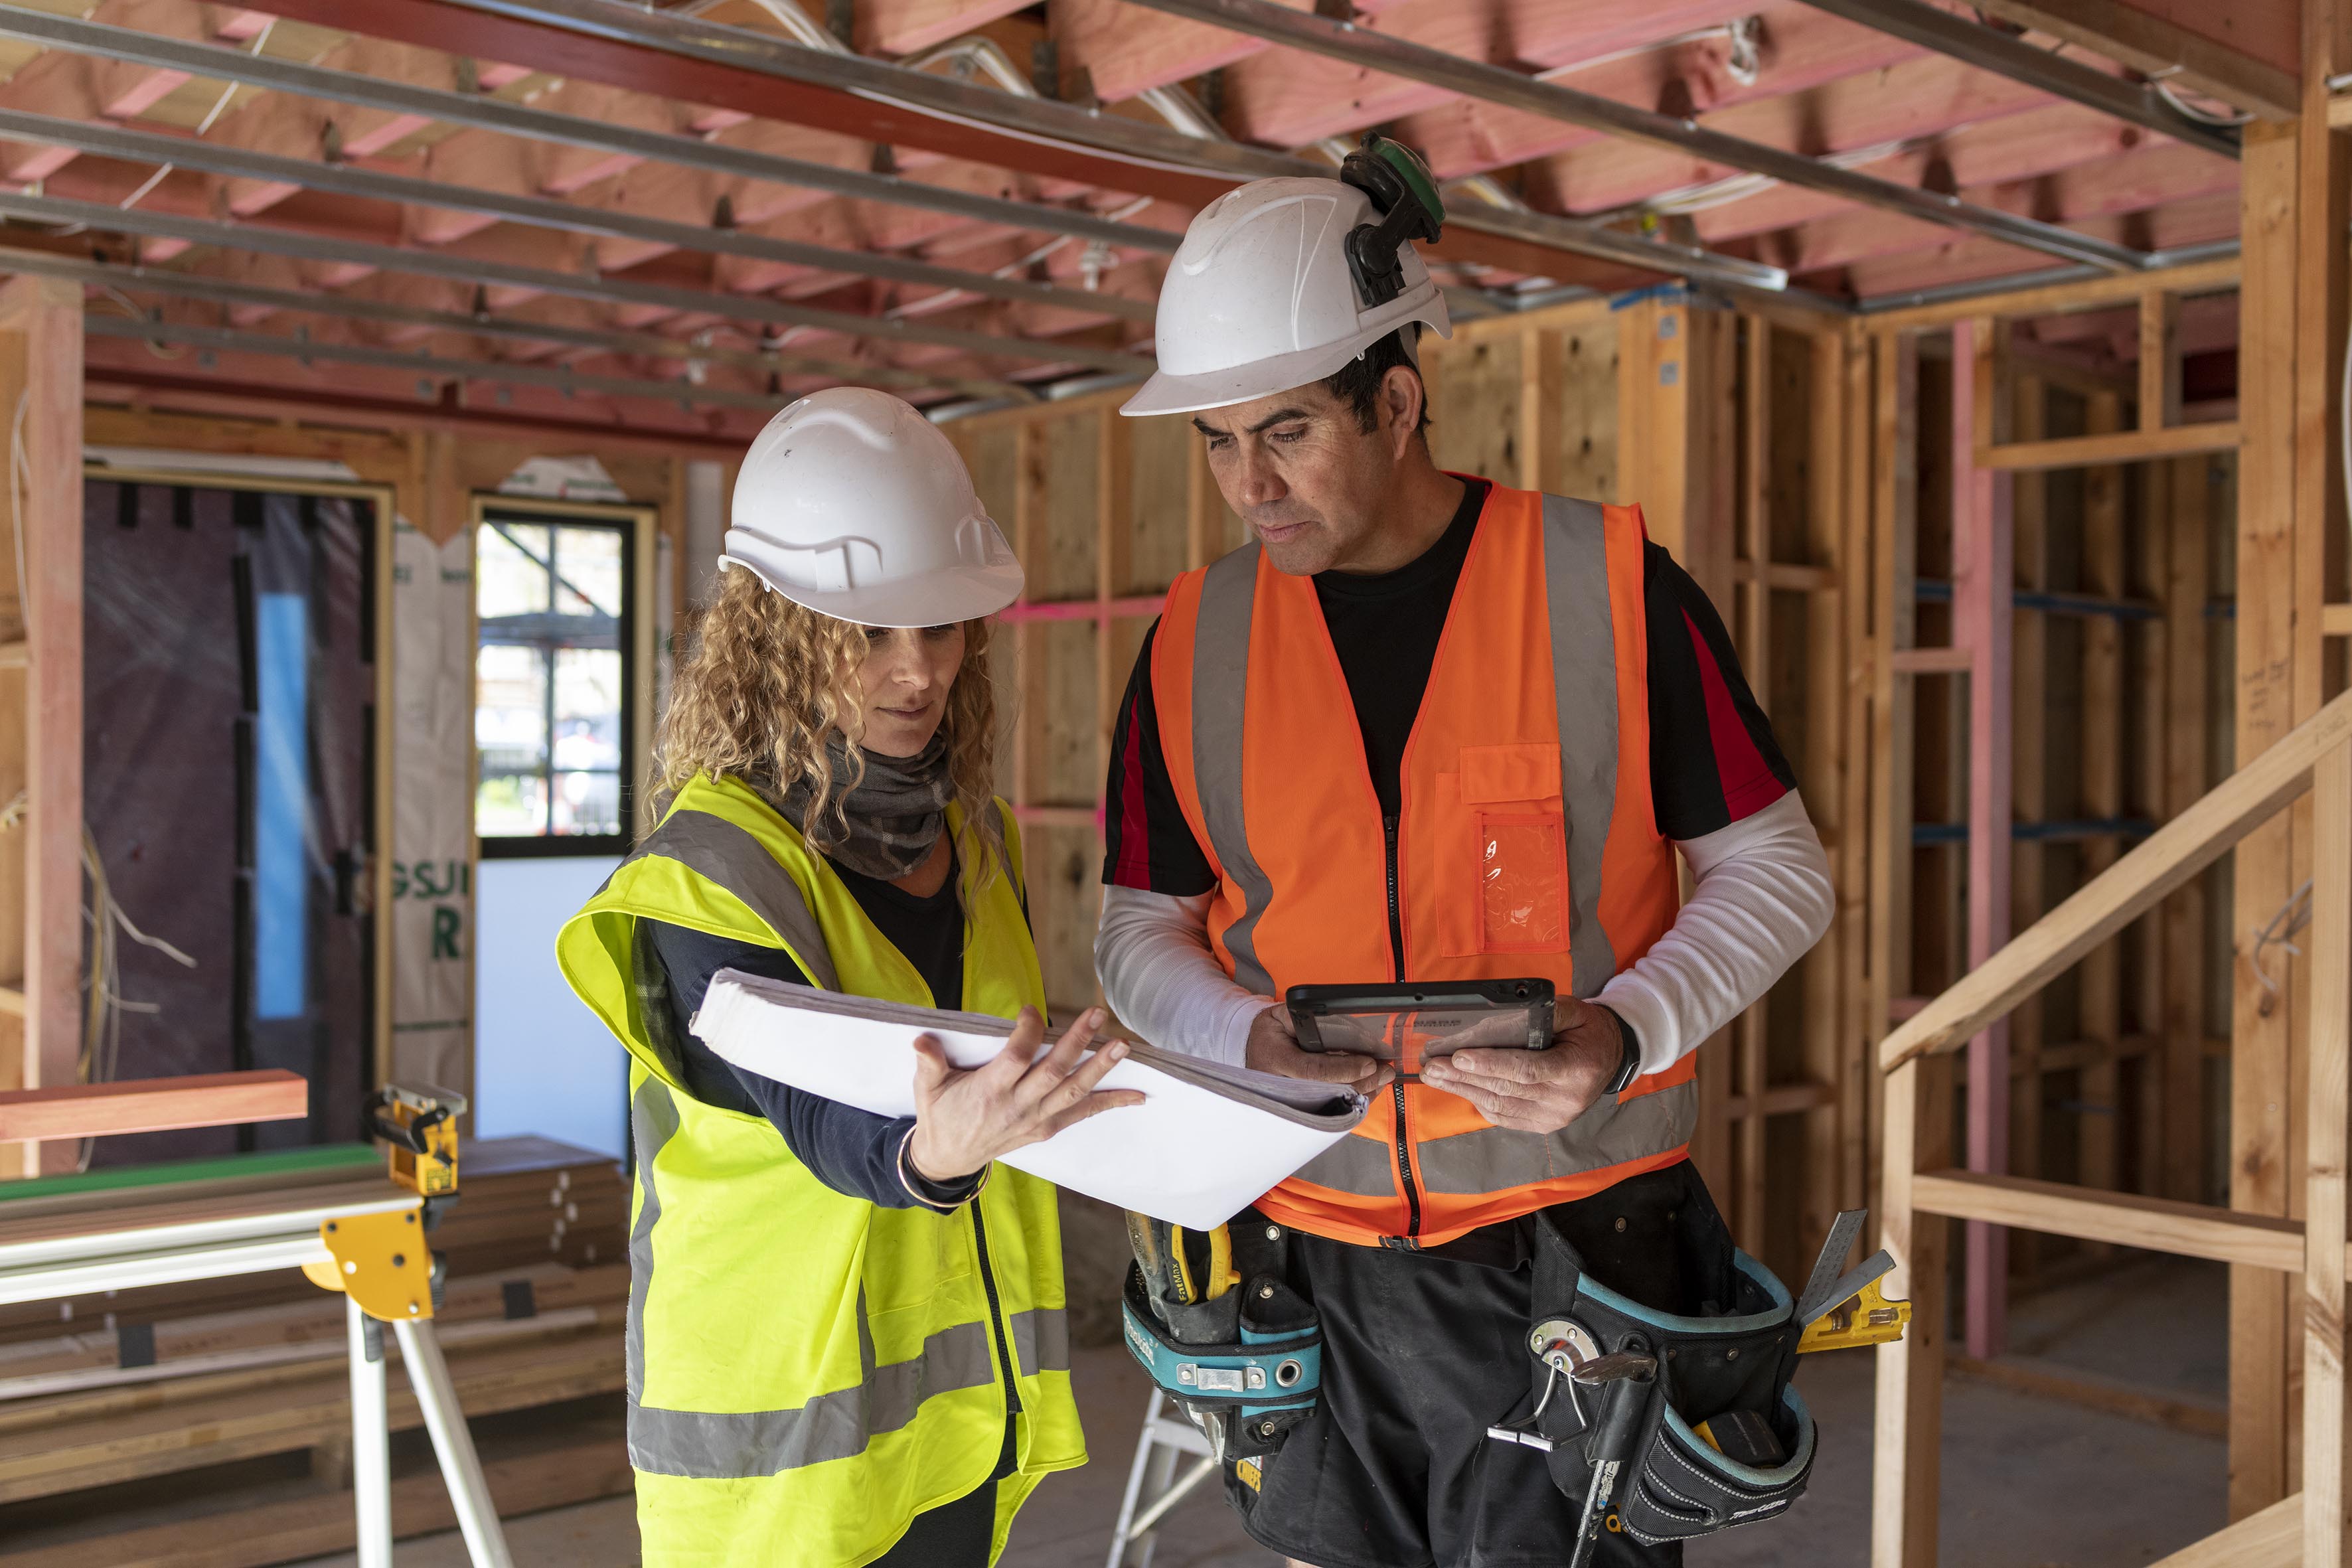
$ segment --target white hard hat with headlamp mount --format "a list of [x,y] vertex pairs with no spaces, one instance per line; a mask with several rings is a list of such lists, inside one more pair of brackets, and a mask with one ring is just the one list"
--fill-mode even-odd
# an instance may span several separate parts
[[1195,216],[1162,282],[1154,324],[1159,369],[1119,412],[1129,416],[1188,413],[1255,400],[1328,377],[1388,334],[1416,321],[1450,337],[1450,323],[1441,292],[1411,243],[1438,238],[1444,215],[1434,182],[1420,159],[1399,142],[1368,134],[1363,147],[1347,157],[1339,178],[1278,177],[1252,182],[1225,194]]
[[820,614],[869,626],[927,626],[978,618],[1004,609],[1020,595],[1024,571],[982,503],[961,457],[946,436],[904,400],[870,389],[835,386],[801,398],[777,413],[756,437],[739,471],[720,563],[751,571],[773,591]]

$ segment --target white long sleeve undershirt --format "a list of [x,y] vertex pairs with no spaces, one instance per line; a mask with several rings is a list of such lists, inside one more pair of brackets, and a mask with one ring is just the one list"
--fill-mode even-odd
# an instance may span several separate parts
[[[1610,979],[1593,999],[1617,1012],[1640,1040],[1643,1073],[1656,1072],[1680,1059],[1759,999],[1827,931],[1835,900],[1827,858],[1798,795],[1793,790],[1771,805],[1710,835],[1676,844],[1694,872],[1696,889],[1669,929],[1642,958]],[[1153,1045],[1236,1066],[1243,1065],[1249,1026],[1270,1001],[1238,985],[1217,964],[1206,937],[1209,894],[1183,897],[1106,886],[1096,948],[1097,969],[1111,1007],[1128,1026]]]

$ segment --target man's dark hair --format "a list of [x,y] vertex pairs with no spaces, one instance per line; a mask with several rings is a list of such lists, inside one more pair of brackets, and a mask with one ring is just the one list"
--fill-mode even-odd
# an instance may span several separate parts
[[[1350,405],[1361,431],[1369,435],[1378,427],[1378,401],[1386,374],[1392,367],[1404,366],[1421,380],[1419,369],[1407,347],[1406,332],[1420,333],[1420,324],[1410,322],[1370,345],[1360,356],[1349,361],[1325,382],[1333,397]],[[1430,423],[1426,382],[1423,380],[1423,398],[1415,434],[1424,433]]]

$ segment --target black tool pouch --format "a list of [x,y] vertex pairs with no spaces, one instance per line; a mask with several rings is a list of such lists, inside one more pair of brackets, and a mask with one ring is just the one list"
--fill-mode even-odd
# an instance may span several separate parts
[[[1782,1513],[1804,1490],[1816,1449],[1811,1415],[1790,1384],[1801,1332],[1790,1292],[1762,1264],[1737,1250],[1723,1287],[1730,1299],[1700,1317],[1669,1314],[1641,1306],[1586,1276],[1580,1255],[1546,1218],[1538,1221],[1533,1283],[1534,1326],[1570,1324],[1591,1341],[1580,1356],[1632,1352],[1657,1358],[1654,1383],[1553,1391],[1535,1422],[1554,1482],[1571,1499],[1583,1500],[1591,1473],[1585,1441],[1604,1397],[1649,1400],[1611,1505],[1617,1528],[1650,1545],[1703,1535]],[[1748,1431],[1770,1433],[1769,1463],[1751,1463],[1726,1455],[1698,1433],[1710,1423],[1726,1429],[1744,1424]],[[1538,1361],[1533,1389],[1539,1399],[1555,1372]]]
[[1279,1227],[1246,1213],[1232,1222],[1233,1261],[1242,1282],[1211,1300],[1189,1304],[1151,1300],[1141,1267],[1131,1264],[1125,1283],[1122,1315],[1126,1345],[1165,1395],[1178,1404],[1207,1437],[1223,1461],[1262,1459],[1278,1448],[1289,1431],[1311,1414],[1319,1396],[1322,1336],[1317,1313],[1286,1282],[1285,1236]]

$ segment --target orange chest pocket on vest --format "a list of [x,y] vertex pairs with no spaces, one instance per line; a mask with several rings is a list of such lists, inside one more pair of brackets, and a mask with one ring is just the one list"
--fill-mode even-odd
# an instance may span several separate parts
[[1462,748],[1458,773],[1438,775],[1437,921],[1441,950],[1445,956],[1565,951],[1569,945],[1569,898],[1559,753],[1555,744],[1522,743]]

